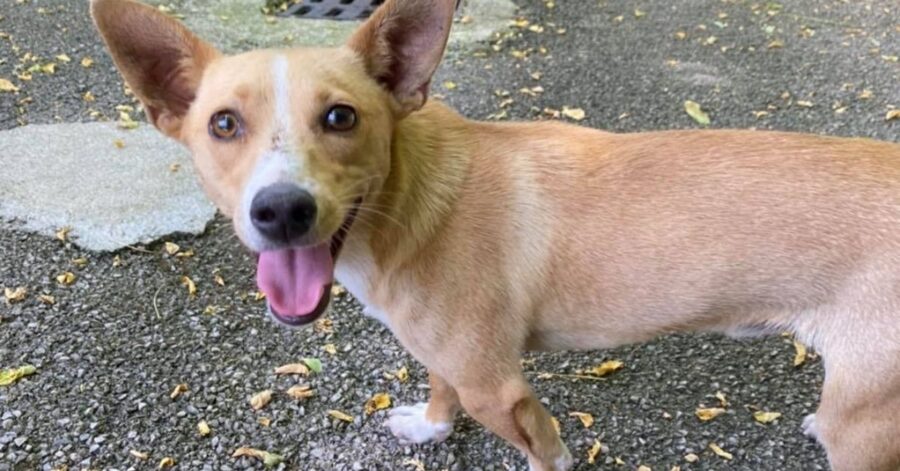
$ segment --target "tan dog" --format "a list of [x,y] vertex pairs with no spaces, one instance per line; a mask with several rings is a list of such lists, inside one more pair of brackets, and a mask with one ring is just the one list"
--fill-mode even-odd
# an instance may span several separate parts
[[454,0],[389,0],[340,48],[257,51],[226,57],[156,10],[130,0],[92,0],[93,16],[121,72],[142,102],[153,125],[190,148],[205,189],[221,210],[233,218],[237,234],[259,257],[258,279],[276,319],[291,326],[309,323],[325,311],[336,276],[430,371],[432,394],[429,404],[395,409],[387,424],[402,441],[423,442],[447,438],[459,407],[522,451],[534,470],[568,470],[573,460],[520,371],[520,353],[527,349],[605,349],[677,331],[790,331],[822,352],[827,375],[818,413],[807,420],[807,431],[819,438],[835,470],[897,470],[900,465],[900,146],[883,142],[770,132],[696,131],[614,134],[562,124],[491,124],[468,121],[441,104],[426,101],[429,82],[442,56],[451,23]]

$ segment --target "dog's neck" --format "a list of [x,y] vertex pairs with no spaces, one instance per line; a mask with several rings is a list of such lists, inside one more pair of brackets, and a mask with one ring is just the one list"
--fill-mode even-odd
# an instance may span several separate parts
[[451,212],[460,187],[463,183],[469,166],[468,121],[440,102],[430,102],[423,109],[412,114],[398,123],[393,136],[390,172],[372,205],[372,211],[364,211],[366,220],[359,228],[368,233],[363,237],[354,237],[356,247],[348,247],[350,252],[365,252],[373,258],[373,262],[383,270],[401,264],[415,255],[432,241],[446,217]]

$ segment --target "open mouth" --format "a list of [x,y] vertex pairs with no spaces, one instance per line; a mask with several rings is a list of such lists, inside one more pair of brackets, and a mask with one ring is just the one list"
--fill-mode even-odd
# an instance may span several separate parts
[[270,314],[280,323],[290,326],[300,326],[313,322],[325,312],[330,302],[334,274],[334,267],[350,228],[355,220],[361,200],[357,200],[338,230],[328,242],[312,246],[298,247],[263,252],[259,254],[257,274],[257,281],[259,289],[266,294]]

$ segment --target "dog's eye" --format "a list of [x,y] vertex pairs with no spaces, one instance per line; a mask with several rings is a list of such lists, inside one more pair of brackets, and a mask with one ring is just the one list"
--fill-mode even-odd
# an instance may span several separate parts
[[235,137],[239,133],[240,123],[238,117],[234,112],[226,110],[215,113],[211,118],[209,126],[211,135],[219,139],[225,140],[229,140]]
[[357,115],[355,111],[352,107],[345,105],[336,105],[328,110],[324,118],[324,126],[326,130],[336,131],[340,131],[340,132],[352,130],[355,126],[357,121]]

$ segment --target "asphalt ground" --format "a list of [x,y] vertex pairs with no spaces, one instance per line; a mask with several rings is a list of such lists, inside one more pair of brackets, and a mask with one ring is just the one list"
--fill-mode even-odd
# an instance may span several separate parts
[[[262,469],[260,460],[230,457],[237,447],[248,446],[284,455],[280,468],[311,470],[373,469],[482,470],[526,469],[520,454],[464,417],[447,443],[401,447],[383,426],[386,410],[366,416],[363,404],[376,393],[388,393],[397,405],[426,400],[426,374],[379,323],[363,316],[357,303],[344,294],[338,298],[327,329],[285,330],[269,321],[254,296],[253,265],[224,220],[217,219],[202,236],[167,238],[195,256],[174,257],[160,243],[103,254],[85,252],[72,244],[11,230],[0,230],[0,287],[28,287],[25,301],[0,305],[0,367],[35,364],[38,373],[0,390],[0,469],[155,469],[163,458],[171,456],[178,469]],[[784,3],[743,1],[557,1],[552,8],[542,0],[518,0],[524,20],[493,43],[450,53],[433,91],[472,118],[545,119],[564,107],[584,109],[586,125],[619,131],[699,127],[683,109],[684,100],[695,100],[710,114],[713,127],[779,129],[900,141],[900,121],[884,121],[890,106],[900,106],[900,7],[892,0],[858,2],[799,0]],[[814,355],[795,368],[793,344],[786,338],[736,340],[710,335],[677,336],[610,351],[529,355],[525,366],[538,394],[561,424],[563,437],[578,460],[576,469],[671,469],[810,470],[828,467],[823,451],[799,431],[803,416],[814,411],[822,379],[821,365]],[[9,78],[21,89],[17,94],[0,93],[0,130],[30,123],[85,121],[116,116],[115,106],[130,101],[88,21],[86,0],[0,0],[0,77]],[[624,369],[600,380],[540,377],[539,373],[570,374],[610,359],[622,360]],[[304,378],[274,376],[272,368],[307,357],[322,359],[323,373]],[[719,405],[718,391],[727,398],[726,414],[705,423],[697,419],[695,409]],[[290,399],[283,391],[299,382],[310,385],[317,394],[304,402]],[[275,390],[274,400],[258,413],[251,409],[247,399],[266,388]],[[54,74],[33,72],[30,82],[15,77],[27,68],[57,62]],[[753,421],[753,410],[781,412],[782,417],[767,425]],[[596,439],[604,445],[595,465],[587,463],[587,453]],[[405,384],[384,375],[406,366],[410,378]],[[587,429],[570,412],[592,413],[595,423]],[[73,285],[61,286],[55,278],[67,270],[77,277]],[[707,445],[715,443],[734,456],[729,461],[715,455]],[[354,416],[349,424],[326,415],[332,409]],[[182,276],[196,282],[197,296],[189,297]],[[212,434],[200,437],[197,423],[207,421]],[[188,390],[173,400],[169,394],[181,383]],[[38,294],[53,295],[54,305],[42,303]],[[148,454],[146,462],[132,455],[131,450]],[[695,464],[684,460],[687,453],[699,455]],[[94,60],[89,68],[79,64],[85,56]],[[68,64],[54,57],[67,54]]]

